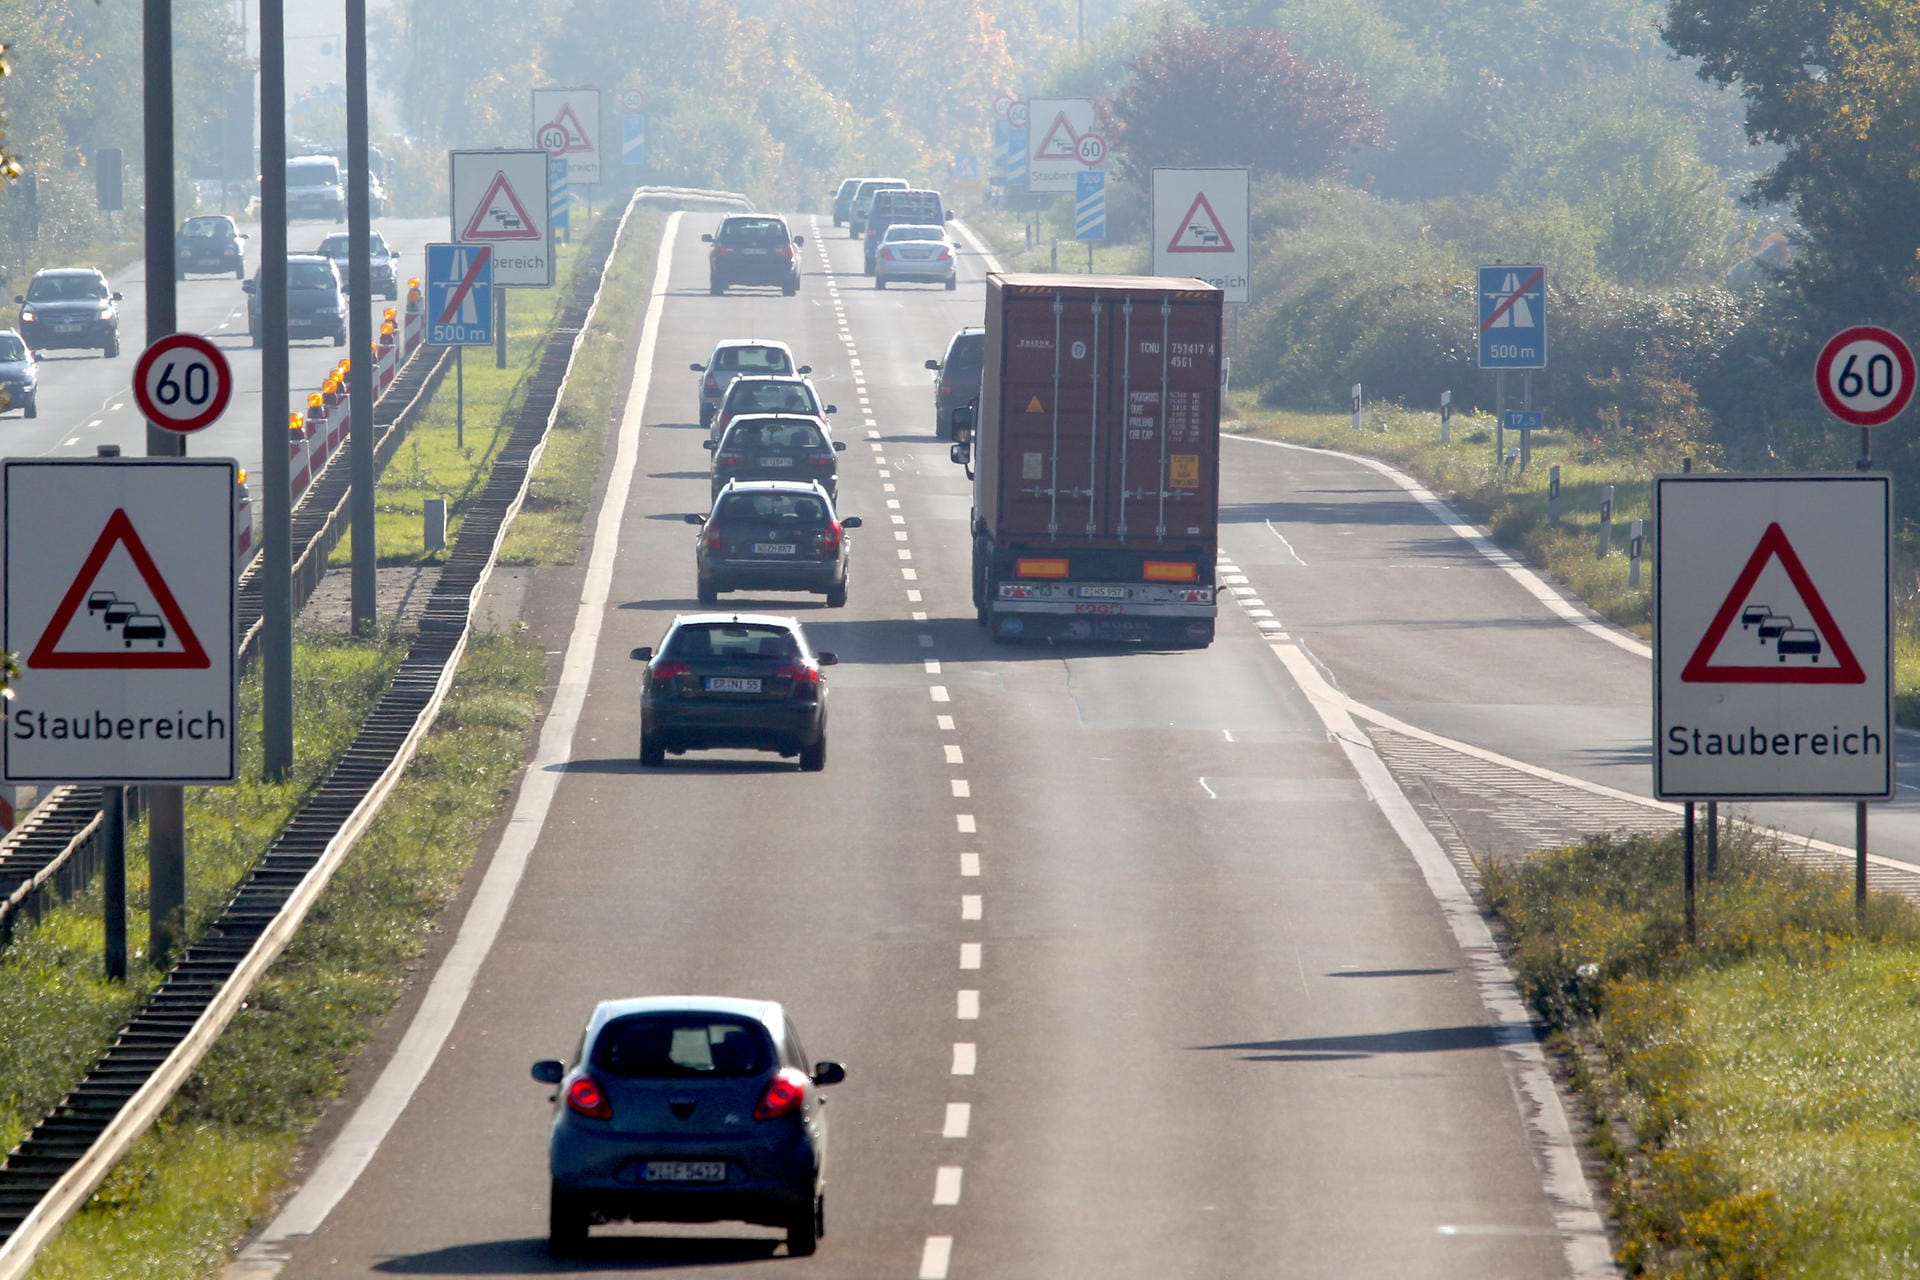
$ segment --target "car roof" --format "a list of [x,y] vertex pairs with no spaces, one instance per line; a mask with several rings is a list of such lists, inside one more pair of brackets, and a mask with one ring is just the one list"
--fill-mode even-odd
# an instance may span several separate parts
[[814,481],[764,480],[736,480],[731,482],[727,488],[733,492],[784,492],[813,494],[825,498],[825,489]]
[[300,262],[310,263],[315,262],[333,265],[333,260],[328,256],[317,253],[289,253],[286,258],[289,264]]
[[720,624],[734,622],[749,624],[783,626],[795,631],[804,631],[798,619],[790,615],[778,615],[765,613],[708,611],[676,615],[671,625],[675,627],[693,624]]
[[105,278],[104,273],[94,267],[52,267],[41,269],[35,272],[35,278],[46,277],[81,276]]
[[[735,997],[691,995],[661,995],[603,1000],[597,1004],[589,1022],[589,1031],[594,1032],[615,1019],[638,1014],[691,1012],[720,1014],[760,1022],[778,1039],[784,1029],[784,1010],[778,1002]],[[710,616],[715,619],[731,618],[736,615],[694,615],[703,620]],[[760,615],[739,615],[743,620]]]
[[791,355],[791,348],[783,341],[767,339],[747,338],[720,339],[713,348],[716,353],[723,349],[745,347],[762,347],[782,350]]
[[945,228],[937,224],[901,223],[895,223],[888,227],[884,234],[889,237],[893,237],[898,233],[931,233],[945,237]]
[[818,415],[788,410],[771,410],[767,411],[735,415],[730,421],[728,428],[729,434],[735,427],[745,424],[769,421],[782,422],[803,422],[826,431],[828,428],[824,418]]

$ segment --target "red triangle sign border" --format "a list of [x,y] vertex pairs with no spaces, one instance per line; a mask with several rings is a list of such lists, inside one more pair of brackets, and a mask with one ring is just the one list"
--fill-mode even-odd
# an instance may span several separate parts
[[[1033,153],[1035,159],[1043,161],[1077,159],[1077,145],[1079,138],[1075,133],[1065,111],[1060,111]],[[1067,150],[1065,155],[1046,155],[1047,148],[1063,130],[1067,141]]]
[[568,140],[560,151],[548,153],[557,156],[593,151],[593,147],[587,136],[583,123],[571,103],[565,103],[559,113],[549,122],[548,127],[561,127]]
[[[1196,192],[1194,200],[1185,214],[1179,219],[1172,239],[1166,247],[1167,253],[1235,253],[1235,248],[1221,220],[1209,201],[1204,191]],[[1221,239],[1219,245],[1181,245],[1178,241],[1192,223],[1195,215],[1201,208],[1205,210],[1208,220]]]
[[[123,508],[116,508],[53,614],[26,663],[31,670],[152,670],[209,669],[212,663]],[[147,587],[152,591],[158,608],[182,646],[181,652],[167,653],[62,652],[57,649],[115,544],[124,546]]]
[[[1681,673],[1682,683],[1794,684],[1864,684],[1868,678],[1778,521],[1770,523]],[[1834,668],[1808,667],[1714,666],[1711,658],[1727,634],[1768,561],[1777,558],[1837,662]]]
[[[475,242],[521,240],[539,240],[544,238],[527,213],[504,170],[497,170],[484,195],[476,205],[463,233],[459,238],[463,242]],[[482,230],[480,224],[492,207],[496,196],[504,194],[521,221],[521,229],[492,232]]]

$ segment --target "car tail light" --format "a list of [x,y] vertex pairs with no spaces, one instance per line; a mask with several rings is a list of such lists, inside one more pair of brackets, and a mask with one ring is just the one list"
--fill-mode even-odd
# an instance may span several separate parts
[[805,1100],[808,1078],[794,1067],[783,1067],[773,1078],[755,1109],[755,1118],[761,1120],[773,1119],[797,1113]]
[[822,535],[822,549],[825,554],[832,555],[837,555],[839,551],[843,534],[842,527],[838,521],[833,521],[827,525]]
[[721,465],[735,466],[741,464],[744,460],[744,455],[735,453],[724,453],[716,455],[716,462]]
[[937,260],[942,261],[946,261],[951,259],[951,251],[944,247],[942,247],[937,255]]
[[703,390],[712,394],[719,394],[720,388],[716,374],[709,372],[704,380],[703,386]]
[[709,525],[704,534],[705,546],[711,551],[720,551],[723,547],[723,539],[719,530]]
[[651,671],[650,679],[657,682],[669,680],[676,677],[692,674],[690,664],[678,661],[664,661],[655,665]]
[[938,385],[938,394],[942,397],[950,397],[953,393],[953,386],[951,381],[946,378],[942,378]]
[[731,248],[716,244],[713,250],[714,256],[723,256],[730,255],[733,251]]
[[567,1089],[566,1102],[568,1110],[580,1115],[601,1119],[611,1119],[613,1114],[610,1102],[592,1079],[583,1076],[575,1080]]
[[792,258],[794,254],[791,247],[783,246],[776,250],[777,255],[786,258]]
[[891,248],[885,248],[880,251],[880,256],[888,260],[893,260],[895,255]]
[[810,465],[831,467],[835,462],[835,457],[831,452],[812,454],[807,455],[806,460]]

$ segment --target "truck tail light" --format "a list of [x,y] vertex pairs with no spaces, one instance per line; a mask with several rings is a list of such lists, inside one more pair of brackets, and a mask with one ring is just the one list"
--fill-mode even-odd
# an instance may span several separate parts
[[773,1078],[755,1109],[755,1119],[762,1120],[778,1118],[797,1113],[805,1100],[808,1078],[795,1068],[783,1067]]
[[610,1102],[592,1079],[583,1076],[575,1080],[567,1089],[566,1102],[568,1110],[576,1114],[599,1119],[611,1119],[613,1114]]

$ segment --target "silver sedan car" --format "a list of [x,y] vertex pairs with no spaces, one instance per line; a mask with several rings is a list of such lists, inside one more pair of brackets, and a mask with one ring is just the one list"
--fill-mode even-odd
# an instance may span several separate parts
[[874,275],[876,288],[884,289],[891,283],[906,281],[941,283],[950,291],[957,288],[956,260],[957,247],[943,226],[934,224],[897,224],[887,228],[876,250]]

